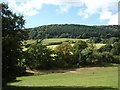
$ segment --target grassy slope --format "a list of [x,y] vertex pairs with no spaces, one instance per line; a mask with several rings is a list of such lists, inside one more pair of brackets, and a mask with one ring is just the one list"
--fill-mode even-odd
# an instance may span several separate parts
[[[45,39],[41,42],[45,45],[47,45],[51,43],[58,42],[63,42],[68,40],[71,41],[79,41],[77,40],[87,41],[89,39],[81,39],[67,38],[51,38],[49,39]],[[99,44],[94,44],[98,50],[101,46],[105,45],[106,44],[97,43]],[[36,40],[27,40],[27,42],[26,40],[27,44],[32,44],[36,42]],[[56,45],[51,45],[47,46],[48,48],[53,49],[57,46],[60,44]],[[23,51],[27,50],[27,48],[24,48]],[[73,47],[73,44],[72,45]]]
[[[13,82],[8,84],[11,85],[16,86],[20,86],[24,87],[22,86],[38,87],[54,87],[58,86],[65,87],[70,87],[72,86],[77,87],[81,87],[88,88],[88,90],[100,90],[98,89],[100,88],[96,89],[90,89],[90,87],[107,87],[110,89],[100,89],[101,90],[113,90],[109,88],[117,88],[118,86],[118,68],[116,67],[107,67],[105,68],[90,69],[80,70],[79,69],[78,73],[72,73],[68,72],[64,73],[58,73],[48,74],[33,76],[28,76],[18,77],[17,80],[18,81],[20,82]],[[81,88],[80,90],[82,90]]]

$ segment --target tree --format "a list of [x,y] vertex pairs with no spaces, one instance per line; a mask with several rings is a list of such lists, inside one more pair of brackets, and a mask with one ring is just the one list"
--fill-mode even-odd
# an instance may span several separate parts
[[78,41],[78,42],[74,44],[73,49],[74,61],[75,59],[76,64],[78,64],[79,65],[81,61],[82,57],[81,51],[88,47],[87,43],[83,41]]
[[110,52],[112,48],[112,45],[108,44],[106,45],[105,45],[99,48],[98,51],[101,52]]
[[43,69],[50,69],[51,67],[52,59],[51,54],[52,56],[52,51],[45,46],[41,44],[32,44],[28,49],[27,51],[28,55],[27,57],[26,64],[29,68],[34,69],[38,69],[36,70]]
[[115,42],[113,45],[113,47],[111,51],[113,55],[120,55],[120,40],[119,42]]
[[[100,55],[97,51],[96,53],[95,47],[94,49],[92,46],[90,46],[86,48],[81,51],[81,57],[82,55],[81,61],[80,61],[82,65],[93,65],[98,64],[99,60],[100,62],[101,57],[100,59]],[[101,63],[99,63],[99,64],[100,64]]]
[[65,42],[56,47],[55,51],[56,53],[56,57],[57,55],[56,61],[59,67],[65,68],[72,67],[74,63],[73,59],[72,58],[72,46],[69,44],[71,43]]
[[21,31],[24,26],[25,21],[23,20],[23,16],[19,15],[17,15],[10,10],[9,9],[7,4],[2,3],[1,6],[2,4],[2,77],[3,83],[7,83],[5,82],[15,79],[18,74],[19,74],[19,70],[20,66],[19,67],[18,63],[21,59],[20,60],[22,52],[21,45],[22,45],[21,41],[22,41],[24,36],[21,35],[22,31]]
[[96,37],[97,38],[93,37],[95,38],[91,38],[87,41],[90,43],[100,43],[102,40],[100,38]]

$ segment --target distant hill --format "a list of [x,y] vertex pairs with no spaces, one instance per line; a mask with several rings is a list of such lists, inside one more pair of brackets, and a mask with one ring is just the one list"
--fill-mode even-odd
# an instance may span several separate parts
[[34,39],[49,38],[59,38],[57,37],[62,38],[83,38],[98,37],[104,38],[115,37],[120,37],[120,30],[117,28],[120,26],[116,25],[112,25],[104,26],[106,25],[98,26],[90,26],[84,25],[68,24],[53,24],[51,25],[46,25],[33,28],[28,29],[29,31],[29,39]]

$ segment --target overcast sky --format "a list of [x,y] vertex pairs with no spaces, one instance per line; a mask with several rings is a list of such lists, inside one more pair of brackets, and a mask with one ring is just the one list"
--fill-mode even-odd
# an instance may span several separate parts
[[20,14],[24,15],[24,18],[26,21],[25,27],[27,28],[41,26],[39,25],[57,24],[76,24],[93,25],[114,25],[118,24],[118,1],[120,0],[4,0],[2,1],[7,2],[11,10],[16,13],[20,13]]

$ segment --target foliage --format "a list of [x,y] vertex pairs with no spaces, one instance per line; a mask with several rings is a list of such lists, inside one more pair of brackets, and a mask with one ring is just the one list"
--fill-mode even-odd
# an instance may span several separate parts
[[[58,38],[62,37],[63,38],[89,38],[93,37],[93,38],[95,37],[95,40],[93,41],[97,42],[99,41],[98,39],[101,38],[119,37],[120,37],[120,34],[118,29],[118,25],[114,25],[102,26],[88,26],[84,25],[68,24],[54,24],[50,25],[46,25],[33,28],[27,30],[31,31],[29,33],[29,39],[34,39],[49,38],[56,38],[54,37]],[[99,38],[97,39],[96,39],[97,36]]]
[[109,52],[103,52],[102,55],[102,62],[111,63],[112,63],[114,59],[113,55]]
[[119,42],[115,42],[113,45],[113,47],[111,51],[113,55],[120,55],[120,40]]
[[86,42],[93,43],[100,43],[102,41],[101,38],[97,37],[96,38],[94,37],[95,38],[91,38]]
[[27,58],[26,62],[27,66],[31,68],[32,69],[50,69],[51,67],[52,56],[51,58],[52,51],[45,46],[41,44],[34,44],[30,46],[27,51]]
[[22,67],[17,64],[21,61],[22,56],[21,56],[22,54],[21,44],[22,45],[21,41],[24,39],[25,39],[25,34],[27,34],[23,31],[22,30],[24,26],[25,20],[24,22],[23,16],[19,15],[17,15],[10,10],[9,9],[7,4],[2,3],[1,6],[2,4],[2,76],[3,84],[7,82],[8,81],[12,80],[16,78],[16,76],[18,76],[20,72],[23,72],[20,70],[24,70],[23,69],[19,69]]
[[73,51],[74,59],[77,65],[79,65],[80,64],[82,59],[83,59],[81,51],[86,48],[88,47],[87,43],[83,41],[78,41],[78,42],[74,44],[73,49]]
[[64,68],[72,67],[74,64],[74,62],[72,58],[72,46],[69,44],[71,43],[65,42],[59,45],[55,48],[56,60],[56,61],[58,65],[57,66]]
[[[104,39],[100,42],[103,43],[110,44],[114,44],[115,42],[119,42],[120,41],[120,37],[112,37],[110,38]],[[118,33],[119,33],[119,32],[118,31]]]
[[110,52],[112,48],[112,45],[108,44],[106,45],[105,45],[98,49],[99,52]]

